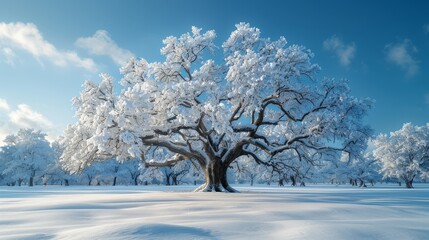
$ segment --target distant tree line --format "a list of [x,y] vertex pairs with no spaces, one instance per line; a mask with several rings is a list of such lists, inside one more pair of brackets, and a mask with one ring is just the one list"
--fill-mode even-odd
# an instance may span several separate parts
[[[287,164],[269,165],[259,164],[248,157],[242,157],[229,167],[228,176],[234,183],[251,184],[272,184],[280,186],[304,186],[308,183],[350,184],[354,186],[363,187],[380,182],[390,182],[405,183],[405,187],[412,188],[415,181],[421,181],[425,182],[429,175],[429,125],[423,126],[417,126],[407,123],[399,130],[388,135],[381,134],[371,142],[375,145],[359,158],[351,158],[346,154],[328,160],[315,162],[301,161],[296,158],[286,159]],[[0,149],[0,185],[17,186],[26,185],[31,186],[40,185],[138,185],[159,184],[170,185],[189,184],[196,185],[205,182],[204,174],[198,166],[190,161],[181,161],[172,166],[154,167],[147,167],[141,160],[135,159],[120,161],[113,159],[96,162],[84,168],[81,172],[71,173],[65,170],[61,164],[60,158],[64,147],[57,141],[50,143],[46,140],[46,134],[32,129],[21,129],[15,134],[5,137],[4,144]],[[150,151],[152,155],[162,154],[160,148],[155,148]]]

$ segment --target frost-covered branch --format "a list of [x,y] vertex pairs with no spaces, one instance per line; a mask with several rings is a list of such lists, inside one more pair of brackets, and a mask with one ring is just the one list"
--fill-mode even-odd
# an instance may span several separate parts
[[144,155],[142,155],[142,158],[145,165],[145,167],[169,167],[174,166],[177,162],[187,160],[183,155],[176,154],[173,158],[166,160],[162,162],[157,162],[152,160],[146,161]]

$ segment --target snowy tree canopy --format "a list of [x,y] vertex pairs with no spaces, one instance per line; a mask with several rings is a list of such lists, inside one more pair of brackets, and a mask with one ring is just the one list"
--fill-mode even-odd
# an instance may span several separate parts
[[[346,81],[315,78],[320,69],[318,65],[312,63],[313,53],[304,47],[297,45],[288,45],[284,36],[275,41],[261,37],[260,30],[245,23],[239,23],[220,49],[214,42],[216,35],[214,30],[205,32],[193,26],[192,31],[177,37],[167,37],[161,50],[165,61],[149,63],[145,60],[131,59],[121,70],[120,91],[114,89],[115,84],[113,78],[107,74],[102,74],[100,84],[86,82],[80,95],[73,100],[79,122],[66,128],[64,140],[65,149],[61,159],[69,171],[80,171],[95,161],[115,156],[119,159],[140,158],[149,166],[168,166],[180,161],[191,160],[205,171],[206,183],[197,190],[235,191],[228,184],[226,172],[231,163],[242,156],[249,156],[258,163],[270,166],[280,166],[292,156],[300,160],[311,162],[323,158],[339,156],[338,152],[346,151],[350,156],[361,153],[371,130],[362,124],[362,119],[373,102],[367,99],[363,100],[352,97]],[[162,148],[165,155],[154,159],[149,153],[152,148]],[[208,57],[215,52],[224,55],[223,61],[217,63]],[[282,156],[290,156],[285,160]]]
[[412,188],[414,178],[420,174],[423,178],[429,176],[429,124],[422,126],[415,126],[410,123],[406,123],[400,130],[390,133],[389,135],[381,134],[376,138],[375,143],[374,157],[382,163],[382,172],[385,177],[395,177],[404,180],[407,188]]

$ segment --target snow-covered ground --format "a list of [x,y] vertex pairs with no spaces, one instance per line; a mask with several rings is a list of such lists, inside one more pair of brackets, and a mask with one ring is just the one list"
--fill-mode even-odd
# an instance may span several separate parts
[[345,186],[323,185],[300,187],[236,187],[242,192],[238,194],[224,193],[190,193],[194,186],[164,187],[149,187],[145,186],[131,187],[84,187],[37,186],[33,188],[25,187],[0,187],[0,239],[429,239],[429,185],[421,184],[410,190],[395,186],[379,185],[373,188],[362,189]]

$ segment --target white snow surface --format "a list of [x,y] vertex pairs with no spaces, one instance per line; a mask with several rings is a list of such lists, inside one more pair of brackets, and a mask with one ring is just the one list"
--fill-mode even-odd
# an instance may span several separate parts
[[408,189],[385,184],[365,189],[331,185],[315,185],[304,187],[275,187],[263,186],[253,187],[235,186],[242,193],[192,193],[193,186],[166,187],[160,186],[147,186],[97,187],[79,186],[63,187],[59,186],[13,187],[0,187],[0,239],[235,239],[398,239],[429,239],[429,184],[416,184],[416,189]]

